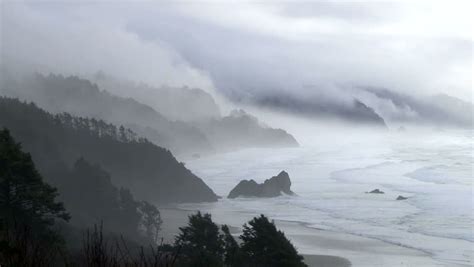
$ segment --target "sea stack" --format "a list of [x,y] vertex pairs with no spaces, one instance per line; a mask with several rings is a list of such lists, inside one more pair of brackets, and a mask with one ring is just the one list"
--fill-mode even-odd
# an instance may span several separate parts
[[384,194],[384,192],[378,189],[375,189],[369,192],[365,192],[367,193],[374,194]]
[[259,184],[253,180],[243,180],[236,186],[232,189],[227,198],[246,197],[260,197],[264,198],[275,197],[285,194],[290,195],[294,195],[290,188],[291,186],[291,182],[288,173],[282,170],[277,176],[273,176],[272,178],[265,180],[263,184]]

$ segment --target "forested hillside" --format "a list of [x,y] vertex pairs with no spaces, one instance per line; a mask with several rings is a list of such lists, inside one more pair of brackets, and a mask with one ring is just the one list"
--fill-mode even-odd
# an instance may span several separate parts
[[45,181],[37,169],[30,154],[24,151],[22,145],[16,141],[8,129],[0,129],[0,265],[25,267],[78,266],[116,267],[121,266],[139,267],[146,266],[217,266],[306,266],[293,245],[265,216],[256,217],[243,226],[242,244],[237,243],[226,225],[219,226],[212,221],[210,213],[203,215],[199,212],[188,217],[189,221],[186,226],[180,227],[173,244],[158,243],[159,232],[162,222],[159,210],[153,205],[145,201],[136,201],[131,193],[123,188],[118,189],[111,183],[109,175],[97,165],[92,165],[81,157],[70,170],[62,169],[57,174],[64,175],[59,182],[59,190]]
[[[112,123],[123,125],[161,147],[165,147],[175,154],[194,155],[225,151],[251,147],[277,147],[298,145],[293,136],[284,130],[271,128],[260,123],[257,118],[243,111],[233,112],[228,116],[221,117],[219,110],[212,96],[203,91],[183,88],[155,88],[123,82],[105,83],[107,91],[86,79],[73,76],[65,77],[61,75],[47,75],[37,74],[19,78],[5,75],[0,86],[0,94],[36,103],[39,107],[53,113],[67,112],[73,115],[105,120]],[[122,96],[113,95],[117,90]],[[139,97],[139,102],[130,96]],[[129,92],[126,99],[124,92]],[[150,96],[147,101],[145,95]]]
[[55,115],[46,112],[32,103],[28,104],[15,99],[3,97],[0,100],[0,127],[7,127],[15,138],[23,144],[25,150],[31,153],[34,160],[42,174],[56,184],[61,179],[67,179],[60,176],[63,169],[73,165],[82,156],[90,162],[100,164],[104,170],[111,174],[113,184],[129,188],[139,198],[155,203],[216,201],[217,197],[214,193],[202,180],[187,169],[173,157],[170,151],[155,145],[145,139],[139,137],[132,131],[100,120],[76,117],[66,113]]
[[195,125],[213,142],[213,144],[223,150],[231,150],[246,146],[259,147],[294,147],[298,146],[298,143],[294,137],[286,132],[285,130],[266,127],[261,124],[257,118],[247,113],[243,110],[233,110],[229,115],[218,119],[212,119]]
[[[50,75],[46,76],[39,74],[18,78],[4,78],[0,87],[0,94],[33,102],[46,111],[54,113],[66,112],[76,116],[89,117],[104,120],[116,124],[124,125],[145,137],[157,145],[170,149],[174,153],[180,153],[185,151],[200,152],[210,152],[212,148],[205,135],[195,128],[183,122],[168,119],[154,109],[131,98],[119,97],[99,88],[96,84],[92,83],[88,80],[74,76]],[[182,112],[192,112],[188,110]]]

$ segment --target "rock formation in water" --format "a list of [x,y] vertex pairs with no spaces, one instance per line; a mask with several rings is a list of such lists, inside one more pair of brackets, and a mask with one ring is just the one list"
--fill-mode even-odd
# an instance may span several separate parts
[[290,190],[291,182],[288,173],[282,170],[277,176],[273,176],[272,178],[265,180],[263,184],[259,184],[253,180],[243,180],[229,193],[228,198],[245,197],[275,197],[279,196],[283,194],[293,195],[294,193]]
[[367,193],[374,194],[384,194],[384,192],[378,189],[375,189],[369,192],[365,192]]
[[396,200],[405,200],[409,198],[399,195]]

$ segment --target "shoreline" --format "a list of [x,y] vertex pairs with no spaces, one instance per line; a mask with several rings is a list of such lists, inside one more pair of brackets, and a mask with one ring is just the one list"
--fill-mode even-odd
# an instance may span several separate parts
[[[163,243],[169,243],[174,241],[174,237],[178,232],[180,227],[187,225],[187,216],[194,213],[198,210],[190,210],[182,209],[175,207],[160,207],[160,211],[163,221],[162,228],[160,232],[162,236]],[[304,258],[304,262],[310,267],[314,266],[323,267],[348,267],[352,266],[351,262],[347,259],[336,255],[316,254],[308,254],[299,252]],[[236,238],[241,232],[242,228],[234,225],[228,225],[232,235]]]
[[[432,258],[428,254],[412,249],[370,238],[346,233],[330,231],[314,228],[307,226],[302,222],[274,220],[278,229],[283,231],[295,246],[300,254],[305,258],[305,262],[310,266],[345,267],[350,266],[449,266]],[[164,206],[159,207],[163,220],[163,226],[161,232],[164,242],[173,242],[175,234],[179,231],[179,227],[186,225],[188,215],[197,212],[198,208],[194,209],[185,209],[174,206]],[[247,221],[257,215],[230,211],[223,211],[202,209],[201,212],[211,212],[213,219],[217,224],[227,224],[234,236],[238,236],[241,232],[241,226]]]
[[284,221],[275,221],[278,228],[285,232],[295,245],[300,253],[313,255],[314,254],[332,255],[342,257],[350,261],[351,266],[448,266],[452,266],[435,260],[428,254],[415,249],[408,248],[372,238],[345,233],[314,228],[307,226],[302,222]]
[[[159,208],[163,220],[163,224],[160,233],[164,243],[170,243],[174,241],[174,237],[178,232],[180,227],[185,226],[188,221],[188,216],[198,211],[196,210],[188,210],[175,207],[164,206]],[[304,262],[310,267],[314,266],[323,267],[347,267],[352,266],[350,261],[347,259],[336,255],[306,254],[300,252],[304,259]],[[231,233],[235,238],[240,234],[242,228],[237,226],[228,224]]]

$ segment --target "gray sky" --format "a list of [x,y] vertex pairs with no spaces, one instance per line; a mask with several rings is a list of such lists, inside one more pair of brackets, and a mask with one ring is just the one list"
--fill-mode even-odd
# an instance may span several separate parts
[[47,2],[37,1],[25,3],[3,1],[1,21],[2,52],[1,57],[3,66],[72,74],[86,74],[100,70],[122,77],[154,84],[185,85],[211,90],[246,92],[268,92],[280,90],[302,95],[312,94],[311,90],[318,90],[330,96],[341,87],[354,86],[376,86],[413,94],[434,94],[443,92],[468,100],[472,99],[472,23],[469,12],[474,9],[470,1],[402,1],[392,2],[370,1],[327,1],[323,2],[299,1],[199,1],[167,2],[161,1],[91,2],[69,1]]

